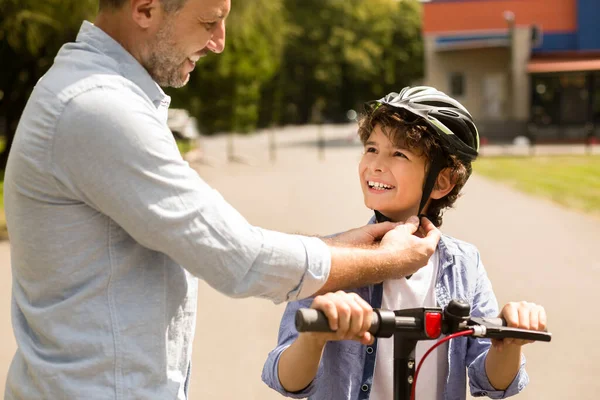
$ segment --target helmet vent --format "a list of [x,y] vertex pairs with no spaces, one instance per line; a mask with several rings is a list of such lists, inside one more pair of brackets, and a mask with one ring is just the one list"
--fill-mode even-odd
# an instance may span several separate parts
[[457,118],[461,116],[460,115],[452,111],[448,110],[438,110],[439,113],[448,116]]

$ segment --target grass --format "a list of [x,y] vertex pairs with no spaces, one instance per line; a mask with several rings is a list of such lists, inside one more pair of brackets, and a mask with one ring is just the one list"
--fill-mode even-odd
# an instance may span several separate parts
[[196,145],[195,146],[195,142],[190,140],[176,139],[177,144],[180,152],[183,155],[188,152],[194,149]]
[[520,190],[531,194],[548,198],[555,202],[568,207],[586,212],[600,215],[600,156],[595,155],[579,156],[546,156],[524,157],[491,157],[478,159],[473,165],[475,172],[494,179],[506,182]]

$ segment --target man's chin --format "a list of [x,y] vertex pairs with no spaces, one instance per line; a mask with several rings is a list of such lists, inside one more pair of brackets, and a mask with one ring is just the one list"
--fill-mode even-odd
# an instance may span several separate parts
[[183,87],[189,82],[190,78],[190,74],[188,74],[183,78],[175,81],[171,81],[167,84],[159,84],[161,87],[166,88],[170,87],[171,88],[179,88]]

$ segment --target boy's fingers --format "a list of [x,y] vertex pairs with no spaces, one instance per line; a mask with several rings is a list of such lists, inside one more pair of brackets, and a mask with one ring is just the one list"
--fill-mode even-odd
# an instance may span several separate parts
[[546,331],[547,327],[547,316],[544,308],[542,306],[538,317],[539,329],[541,331]]
[[539,311],[537,307],[532,307],[534,308],[530,311],[529,318],[529,329],[537,331],[538,329],[539,331]]
[[347,299],[347,303],[351,309],[350,332],[354,335],[360,334],[365,331],[363,331],[363,310],[356,300],[353,295],[349,295]]
[[518,308],[518,327],[521,328],[526,329],[530,329],[530,310],[528,307],[522,306]]
[[361,307],[362,313],[362,323],[361,332],[366,332],[370,329],[371,325],[372,317],[372,312],[373,314],[372,307],[364,299],[357,294],[353,293],[354,298],[359,307]]
[[505,305],[501,313],[501,317],[502,317],[506,320],[507,324],[508,327],[512,327],[514,328],[519,326],[519,314],[517,309],[514,303],[507,303],[509,304]]
[[373,335],[368,332],[365,332],[360,338],[360,340],[361,344],[366,345],[371,345],[374,343],[374,339]]
[[344,298],[346,295],[346,293],[342,291],[338,291],[334,297],[335,307],[337,308],[338,320],[338,327],[337,334],[340,338],[346,336],[350,328],[352,311],[351,307]]
[[333,295],[331,292],[327,294],[322,296],[318,296],[312,301],[311,308],[319,310],[323,312],[326,316],[328,320],[330,329],[334,331],[337,331],[339,327],[338,318],[339,318],[337,308],[331,299]]

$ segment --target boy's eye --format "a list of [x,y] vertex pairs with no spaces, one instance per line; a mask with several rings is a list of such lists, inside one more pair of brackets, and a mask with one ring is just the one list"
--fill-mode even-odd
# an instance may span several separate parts
[[394,157],[402,157],[408,159],[408,157],[403,153],[398,151],[394,153]]
[[372,153],[376,152],[376,149],[373,147],[367,147],[365,150],[366,153]]

